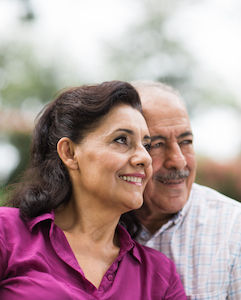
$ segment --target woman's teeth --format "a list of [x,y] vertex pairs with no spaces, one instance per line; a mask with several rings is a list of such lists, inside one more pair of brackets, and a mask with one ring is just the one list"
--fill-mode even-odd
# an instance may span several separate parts
[[142,178],[138,177],[130,176],[120,176],[120,178],[126,181],[130,182],[141,183],[142,182]]

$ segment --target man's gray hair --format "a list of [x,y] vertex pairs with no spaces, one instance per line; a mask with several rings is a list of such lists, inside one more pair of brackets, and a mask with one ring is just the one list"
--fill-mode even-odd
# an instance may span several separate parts
[[132,81],[129,83],[137,89],[137,90],[143,88],[150,88],[154,87],[155,88],[159,88],[160,90],[169,92],[176,95],[181,101],[185,106],[185,102],[182,97],[179,91],[171,86],[167,84],[158,81],[146,80],[134,80],[136,81]]

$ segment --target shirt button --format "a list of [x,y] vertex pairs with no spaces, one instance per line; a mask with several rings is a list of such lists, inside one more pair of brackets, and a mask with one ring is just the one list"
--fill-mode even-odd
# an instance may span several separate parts
[[114,277],[112,274],[108,274],[107,277],[109,281],[113,281]]

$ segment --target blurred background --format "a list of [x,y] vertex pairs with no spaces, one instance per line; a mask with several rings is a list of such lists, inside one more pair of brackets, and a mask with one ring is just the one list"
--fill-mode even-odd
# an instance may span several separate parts
[[28,164],[31,133],[35,118],[45,103],[54,98],[58,90],[65,87],[116,79],[129,81],[140,79],[159,80],[172,85],[180,91],[187,104],[191,119],[195,139],[194,143],[198,161],[197,182],[212,187],[241,202],[241,38],[241,2],[237,0],[114,0],[50,0],[0,0],[0,203],[6,196],[6,186],[17,181]]

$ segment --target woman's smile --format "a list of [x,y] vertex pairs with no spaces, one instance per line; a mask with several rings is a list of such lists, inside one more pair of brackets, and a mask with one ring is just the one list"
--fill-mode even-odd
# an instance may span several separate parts
[[119,177],[123,180],[131,184],[134,184],[138,186],[142,186],[143,185],[143,181],[145,178],[146,177],[145,174],[126,174],[124,175],[120,175]]

